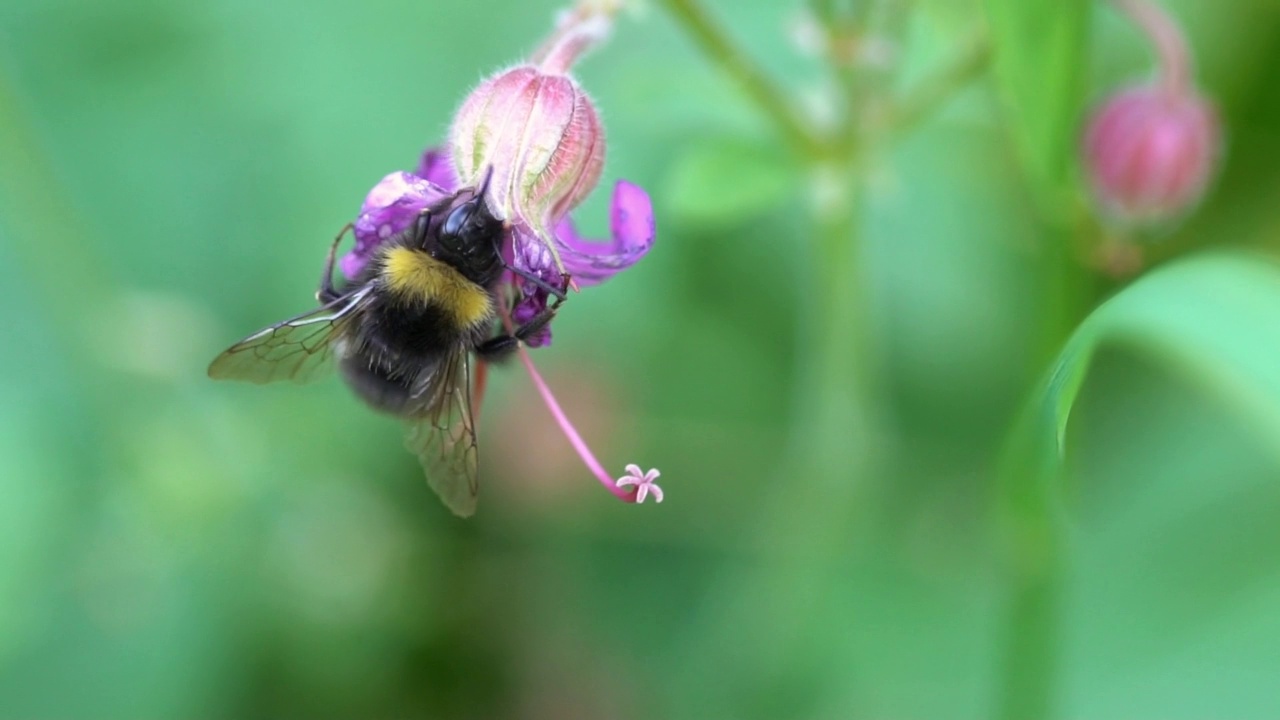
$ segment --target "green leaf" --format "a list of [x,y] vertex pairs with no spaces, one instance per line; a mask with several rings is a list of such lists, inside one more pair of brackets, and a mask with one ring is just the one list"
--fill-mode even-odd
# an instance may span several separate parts
[[755,140],[734,138],[700,140],[677,160],[664,183],[667,189],[667,207],[681,222],[709,226],[735,224],[777,208],[793,197],[795,188],[799,183],[798,170],[787,154],[772,144]]
[[1104,342],[1124,342],[1172,366],[1253,421],[1257,433],[1280,449],[1280,332],[1275,332],[1280,315],[1280,269],[1269,261],[1243,255],[1216,255],[1177,263],[1135,284],[1092,314],[1071,339],[1057,363],[1043,400],[1052,413],[1057,450],[1062,451],[1071,410],[1096,349]]
[[[1100,347],[1118,345],[1145,357],[1216,399],[1230,413],[1237,413],[1267,448],[1280,448],[1280,298],[1280,267],[1257,257],[1235,254],[1202,256],[1170,265],[1135,283],[1092,313],[1074,333],[1028,405],[1008,441],[1000,468],[999,509],[1005,537],[1010,584],[1010,626],[1005,650],[1001,704],[1004,717],[1043,717],[1054,704],[1052,679],[1060,653],[1058,635],[1066,553],[1062,463],[1066,434],[1072,411]],[[1271,458],[1280,465],[1280,453]]]
[[994,51],[995,76],[1006,107],[1010,129],[1039,201],[1053,214],[1060,213],[1070,199],[1070,187],[1078,143],[1077,136],[1083,109],[1089,3],[1085,0],[988,0],[987,7]]

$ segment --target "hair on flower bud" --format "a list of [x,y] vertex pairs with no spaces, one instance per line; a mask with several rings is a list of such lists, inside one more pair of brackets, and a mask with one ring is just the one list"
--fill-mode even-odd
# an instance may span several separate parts
[[493,211],[504,220],[527,227],[549,245],[551,227],[591,192],[599,178],[606,148],[603,133],[594,105],[575,80],[566,75],[547,75],[530,65],[521,65],[487,79],[466,99],[457,114],[450,135],[450,146],[458,183],[463,187],[476,185],[484,172],[493,171],[488,200]]
[[524,227],[548,247],[557,272],[565,272],[553,236],[555,225],[593,190],[601,175],[605,153],[605,135],[593,102],[569,72],[576,60],[608,36],[620,2],[584,2],[563,14],[553,33],[528,62],[500,72],[486,79],[465,99],[455,117],[450,133],[450,149],[458,184],[473,187],[482,173],[493,171],[489,200],[492,210],[505,221]]
[[[612,242],[598,242],[580,239],[568,214],[596,188],[605,157],[605,136],[593,102],[568,71],[581,55],[607,37],[623,4],[615,0],[585,0],[561,14],[555,29],[527,63],[500,72],[483,81],[462,103],[451,126],[449,152],[453,167],[452,181],[461,187],[473,187],[484,173],[491,173],[486,197],[490,210],[509,225],[510,259],[521,278],[511,278],[517,300],[511,311],[518,321],[537,316],[547,307],[547,286],[559,284],[566,275],[574,288],[601,282],[640,260],[651,247],[656,229],[649,195],[636,185],[620,180],[615,187],[611,209]],[[550,327],[526,339],[531,348],[550,344]]]

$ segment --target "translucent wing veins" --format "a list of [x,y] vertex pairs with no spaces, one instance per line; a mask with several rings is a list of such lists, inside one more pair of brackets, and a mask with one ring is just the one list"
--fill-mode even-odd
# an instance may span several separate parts
[[422,415],[409,421],[405,445],[418,456],[430,487],[436,492],[447,507],[457,515],[466,518],[475,512],[478,493],[478,449],[471,403],[471,386],[470,353],[459,346],[424,382],[419,394],[426,399]]
[[334,349],[334,340],[342,336],[345,326],[357,317],[369,294],[369,287],[362,287],[319,308],[260,330],[237,343],[215,358],[208,369],[209,376],[216,379],[231,379],[262,383],[288,379],[297,382],[307,382],[318,377],[327,366]]

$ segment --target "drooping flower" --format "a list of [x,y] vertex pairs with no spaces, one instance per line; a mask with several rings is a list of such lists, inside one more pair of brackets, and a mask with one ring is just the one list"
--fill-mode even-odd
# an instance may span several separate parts
[[1221,152],[1221,132],[1213,106],[1193,87],[1189,52],[1178,26],[1162,9],[1146,0],[1116,0],[1156,47],[1160,60],[1156,80],[1128,87],[1108,96],[1091,116],[1084,137],[1085,164],[1095,197],[1107,215],[1130,225],[1145,225],[1175,219],[1195,206],[1206,191]]
[[[463,188],[476,187],[487,179],[486,200],[492,213],[508,226],[502,252],[513,267],[558,287],[567,275],[577,289],[598,284],[635,264],[653,245],[656,229],[651,200],[641,187],[621,179],[615,184],[610,209],[610,240],[597,241],[582,239],[568,213],[596,188],[606,152],[603,131],[592,101],[568,73],[575,59],[607,36],[620,4],[615,0],[583,0],[575,8],[562,14],[554,32],[529,61],[484,80],[463,102],[454,119],[447,145],[426,150],[414,172],[392,172],[370,190],[353,225],[356,246],[341,259],[340,270],[350,280],[360,275],[381,242],[409,228],[419,213]],[[610,492],[627,502],[659,489],[641,486],[628,492],[604,470],[562,411],[522,345],[518,352],[549,409],[587,466]],[[500,292],[512,300],[503,310],[504,322],[519,324],[528,321],[547,307],[549,296],[545,288],[513,273],[505,274]],[[550,345],[551,324],[524,341],[529,348]]]
[[1136,223],[1157,222],[1178,216],[1195,206],[1206,189],[1219,152],[1219,141],[1216,117],[1210,105],[1196,93],[1172,94],[1160,86],[1140,85],[1120,91],[1108,99],[1093,118],[1086,137],[1088,167],[1096,196],[1110,214]]

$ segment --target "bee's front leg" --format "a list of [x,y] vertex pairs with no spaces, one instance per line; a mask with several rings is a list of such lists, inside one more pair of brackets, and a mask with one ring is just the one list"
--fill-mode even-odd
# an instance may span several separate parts
[[333,286],[333,273],[337,249],[344,235],[353,229],[353,225],[349,222],[342,229],[332,243],[327,256],[325,267],[316,295],[317,301],[325,306],[343,295]]
[[551,305],[545,308],[527,322],[515,328],[511,334],[501,334],[490,338],[476,346],[475,352],[481,359],[492,362],[500,362],[510,356],[517,348],[519,344],[540,331],[556,316],[558,300]]

